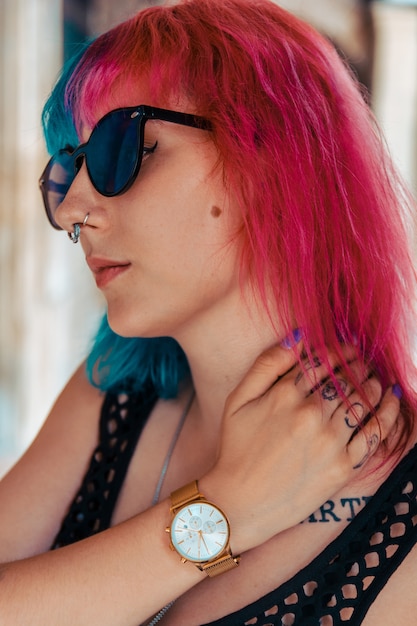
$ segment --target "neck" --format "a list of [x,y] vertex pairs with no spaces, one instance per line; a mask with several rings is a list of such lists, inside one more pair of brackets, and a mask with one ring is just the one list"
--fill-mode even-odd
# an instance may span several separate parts
[[193,326],[188,325],[186,331],[178,334],[176,338],[186,354],[190,365],[200,416],[204,421],[209,421],[212,425],[220,423],[226,398],[242,379],[257,358],[263,351],[277,343],[281,337],[279,329],[274,329],[268,315],[259,308],[255,303],[251,304],[240,295],[236,295],[228,305],[228,312],[221,310],[213,314],[213,310],[201,324]]

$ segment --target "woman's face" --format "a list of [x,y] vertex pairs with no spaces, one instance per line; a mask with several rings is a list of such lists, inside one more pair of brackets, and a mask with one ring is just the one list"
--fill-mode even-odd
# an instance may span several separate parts
[[[220,317],[228,299],[235,296],[239,289],[237,232],[240,226],[238,213],[225,187],[218,152],[207,131],[166,122],[148,121],[145,126],[145,146],[158,145],[153,153],[145,155],[138,177],[126,193],[112,198],[100,195],[91,184],[84,163],[56,214],[56,221],[69,232],[75,222],[81,223],[89,212],[88,223],[81,228],[81,242],[89,266],[107,301],[109,322],[114,331],[125,336],[156,336],[169,335],[179,338],[185,329],[217,311]],[[86,132],[82,140],[87,141],[90,132]]]

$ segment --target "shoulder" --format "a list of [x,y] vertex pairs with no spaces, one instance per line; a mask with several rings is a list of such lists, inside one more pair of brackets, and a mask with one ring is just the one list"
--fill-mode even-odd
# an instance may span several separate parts
[[103,397],[102,392],[94,387],[88,382],[85,372],[85,367],[83,363],[77,369],[59,395],[38,434],[21,460],[37,456],[40,451],[43,455],[52,455],[55,448],[59,446],[61,454],[65,451],[77,450],[79,452],[88,447],[96,440],[97,428]]
[[49,415],[34,441],[18,462],[0,483],[0,505],[3,513],[0,525],[0,561],[22,558],[49,548],[68,505],[83,477],[98,439],[98,427],[103,399],[103,395],[87,381],[84,364],[75,372],[57,399]]
[[101,407],[103,400],[103,395],[101,391],[93,387],[87,380],[84,363],[75,372],[59,395],[38,435],[29,449],[28,454],[35,453],[40,450],[53,454],[53,449],[58,445],[62,453],[66,452],[72,456],[78,450],[78,454],[94,445],[97,439],[97,430]]

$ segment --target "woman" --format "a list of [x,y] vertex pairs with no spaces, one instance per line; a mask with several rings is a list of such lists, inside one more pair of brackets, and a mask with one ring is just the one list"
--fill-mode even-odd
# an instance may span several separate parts
[[43,113],[49,150],[55,154],[40,179],[49,221],[82,245],[89,266],[107,300],[107,315],[88,361],[69,381],[35,443],[2,483],[0,599],[6,624],[61,624],[278,624],[403,623],[414,603],[410,576],[415,558],[415,395],[411,340],[415,282],[407,240],[406,196],[391,167],[369,112],[351,78],[332,49],[316,32],[267,0],[189,0],[176,5],[145,10],[96,40],[72,63],[56,87]]

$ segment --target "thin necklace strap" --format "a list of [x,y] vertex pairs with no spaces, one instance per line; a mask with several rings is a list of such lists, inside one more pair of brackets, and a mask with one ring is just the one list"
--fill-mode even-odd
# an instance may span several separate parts
[[162,467],[157,485],[152,500],[152,506],[156,505],[159,500],[161,491],[171,459],[173,453],[180,434],[182,430],[183,426],[192,404],[195,396],[194,388],[183,411],[176,429],[173,436],[167,453]]
[[[173,436],[167,453],[161,470],[159,478],[152,501],[152,505],[156,505],[158,503],[161,491],[166,475],[171,458],[183,426],[192,404],[195,396],[194,388],[183,411]],[[164,616],[169,610],[175,602],[175,599],[161,609],[147,625],[148,626],[155,626]]]

